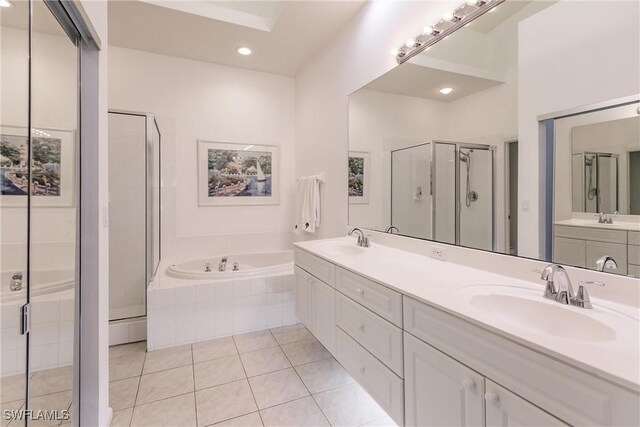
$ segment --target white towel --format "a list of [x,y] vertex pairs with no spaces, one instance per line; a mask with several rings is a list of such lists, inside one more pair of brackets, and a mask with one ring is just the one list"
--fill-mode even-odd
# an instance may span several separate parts
[[298,179],[297,185],[296,208],[296,220],[294,228],[295,232],[300,233],[304,232],[315,233],[316,229],[320,227],[320,184],[321,180],[316,176],[302,177]]

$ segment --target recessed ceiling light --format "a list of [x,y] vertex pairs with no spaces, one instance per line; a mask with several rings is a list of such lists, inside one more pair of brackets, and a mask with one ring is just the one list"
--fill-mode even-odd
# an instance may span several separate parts
[[7,0],[0,0],[0,7],[5,8],[13,7],[14,5],[11,1]]
[[440,89],[439,88],[439,92],[445,95],[447,95],[453,92],[454,90],[454,88],[450,87],[445,87]]
[[[246,47],[239,47],[237,50],[237,51],[240,55],[247,56],[252,54],[252,50],[250,48]],[[1,1],[3,0],[0,0]]]

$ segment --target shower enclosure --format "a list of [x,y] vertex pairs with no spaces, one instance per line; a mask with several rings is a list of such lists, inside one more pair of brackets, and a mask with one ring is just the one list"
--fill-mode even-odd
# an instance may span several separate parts
[[572,170],[573,198],[572,203],[574,212],[601,213],[613,213],[619,211],[618,200],[618,162],[619,158],[617,154],[598,152],[581,152],[572,154]]
[[[144,328],[143,320],[146,315],[146,287],[153,279],[160,260],[160,150],[161,136],[155,117],[151,114],[147,114],[114,110],[109,112],[109,196],[110,282],[109,318],[112,323],[110,344],[135,341],[145,338],[139,334],[129,334],[132,319],[138,323],[137,331]],[[118,321],[119,328],[112,327]]]
[[487,250],[495,250],[494,150],[493,146],[477,144],[434,141],[391,151],[391,224],[399,228],[402,234]]

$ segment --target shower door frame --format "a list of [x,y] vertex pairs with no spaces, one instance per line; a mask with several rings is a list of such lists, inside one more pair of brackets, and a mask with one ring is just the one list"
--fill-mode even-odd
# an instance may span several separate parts
[[460,215],[461,211],[460,190],[460,161],[459,157],[460,149],[465,149],[486,150],[491,152],[491,186],[492,190],[491,211],[492,239],[491,250],[495,252],[497,240],[496,219],[496,172],[495,168],[496,160],[496,151],[495,146],[487,144],[467,143],[439,140],[431,140],[431,187],[432,207],[432,234],[435,238],[436,220],[436,207],[434,202],[437,190],[436,179],[436,144],[454,145],[455,149],[455,192],[455,245],[461,246],[460,241]]
[[[161,225],[162,221],[162,213],[160,208],[162,204],[161,178],[162,166],[162,134],[159,128],[155,114],[116,109],[109,109],[107,114],[114,114],[139,117],[145,118],[145,253],[145,310],[144,314],[133,316],[114,319],[109,318],[109,322],[146,318],[148,311],[148,304],[146,290],[155,277],[162,257],[162,229]],[[153,188],[148,185],[153,179],[153,171],[152,167],[155,166],[153,160],[153,131],[154,127],[158,134],[158,186],[159,190],[158,197],[158,262],[155,264],[153,248],[153,222],[150,214],[153,210]]]

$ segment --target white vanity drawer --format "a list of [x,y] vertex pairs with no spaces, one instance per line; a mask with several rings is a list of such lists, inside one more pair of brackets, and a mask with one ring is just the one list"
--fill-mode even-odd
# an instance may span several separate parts
[[336,324],[381,361],[395,372],[398,376],[403,377],[403,351],[402,330],[396,326],[338,292],[336,299]]
[[355,301],[398,326],[402,327],[402,294],[370,280],[337,266],[335,287],[341,292]]
[[640,246],[640,232],[636,231],[629,231],[628,234],[628,243],[629,245],[633,245]]
[[396,375],[344,332],[340,328],[336,328],[337,342],[337,354],[338,360],[342,365],[353,377],[377,402],[398,425],[402,426],[404,422],[404,381]]
[[640,265],[640,246],[630,245],[628,247],[628,263],[631,264],[636,265]]
[[404,301],[404,323],[406,331],[515,393],[535,405],[572,425],[597,425],[601,426],[640,425],[640,394],[636,391],[617,386],[567,364],[539,353],[462,319],[405,296]]
[[585,227],[563,226],[558,225],[554,227],[555,237],[561,237],[586,240],[612,243],[627,244],[627,231],[623,230],[614,230],[602,228]]
[[335,287],[335,266],[329,262],[316,256],[310,254],[300,249],[294,248],[294,254],[295,264],[302,268],[330,286]]

